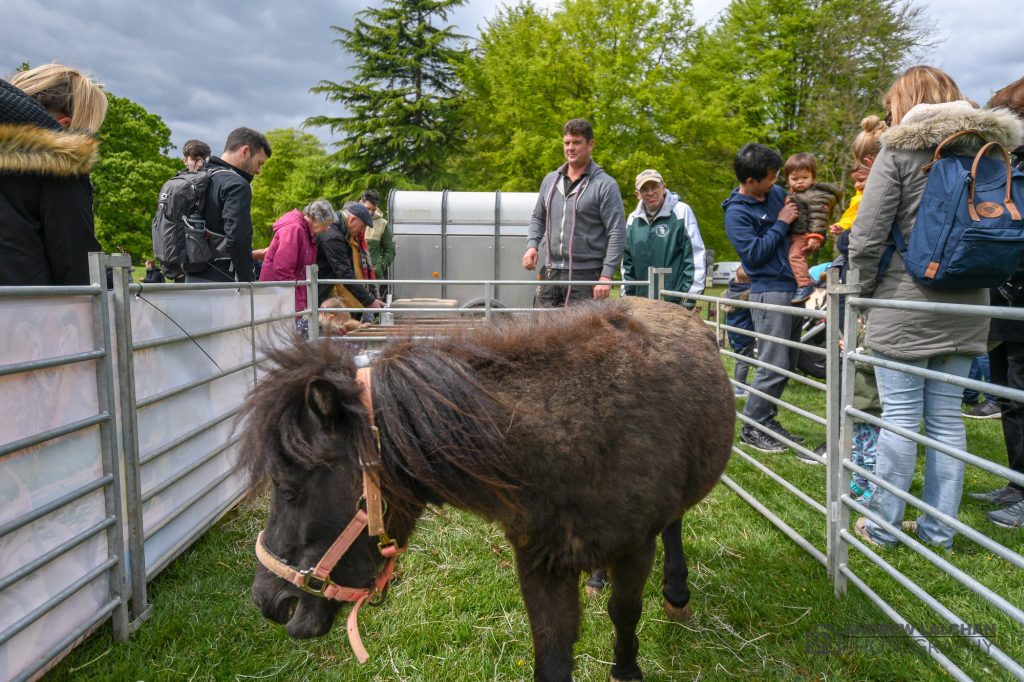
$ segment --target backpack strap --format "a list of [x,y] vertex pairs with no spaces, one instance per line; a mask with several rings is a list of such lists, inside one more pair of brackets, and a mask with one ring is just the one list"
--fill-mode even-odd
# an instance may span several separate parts
[[1021,220],[1021,215],[1012,199],[1011,193],[1012,185],[1012,175],[1010,158],[1005,148],[997,142],[989,142],[982,147],[975,156],[971,169],[971,179],[968,197],[968,209],[971,219],[979,223],[981,219],[976,210],[974,200],[977,181],[977,171],[979,163],[989,149],[993,147],[997,148],[1002,155],[1005,163],[1006,177],[1006,189],[1004,203],[1008,210],[1012,219],[1016,221]]
[[980,132],[974,129],[963,129],[947,137],[938,144],[933,155],[932,160],[921,168],[922,172],[927,175],[933,164],[940,160],[943,148],[949,143],[963,135],[969,134],[973,134],[979,137],[982,137]]
[[875,286],[879,283],[890,263],[895,252],[898,250],[901,256],[905,256],[907,246],[905,241],[896,221],[894,221],[891,230],[894,243],[887,246],[879,258],[879,264],[876,275],[875,282]]

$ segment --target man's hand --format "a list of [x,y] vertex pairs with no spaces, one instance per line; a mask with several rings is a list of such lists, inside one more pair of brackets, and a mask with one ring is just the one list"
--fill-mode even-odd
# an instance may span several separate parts
[[842,226],[837,223],[833,224],[829,227],[829,232],[834,236],[841,234],[845,230],[843,230]]
[[385,306],[383,301],[379,299],[375,299],[372,303],[365,307],[377,309],[384,308]]
[[817,252],[821,247],[824,241],[817,239],[813,239],[808,239],[804,253],[812,253]]
[[528,270],[534,270],[536,266],[538,258],[538,250],[534,247],[530,247],[525,251],[522,262],[523,267]]
[[[593,299],[605,299],[609,297],[611,289],[611,285],[595,285],[593,291]],[[606,282],[612,281],[610,277],[604,276],[599,277],[599,281]]]
[[265,257],[268,250],[267,248],[262,249],[252,250],[252,256],[253,260],[259,261],[263,261]]
[[783,206],[778,215],[777,219],[787,224],[791,224],[798,216],[798,209],[791,197],[787,197]]

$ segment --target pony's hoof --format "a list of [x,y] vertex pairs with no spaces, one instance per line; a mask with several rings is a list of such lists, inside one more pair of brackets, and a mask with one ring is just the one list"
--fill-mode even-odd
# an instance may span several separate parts
[[673,605],[666,599],[664,601],[664,610],[669,620],[679,623],[684,623],[690,621],[693,615],[689,603],[681,607],[677,607]]

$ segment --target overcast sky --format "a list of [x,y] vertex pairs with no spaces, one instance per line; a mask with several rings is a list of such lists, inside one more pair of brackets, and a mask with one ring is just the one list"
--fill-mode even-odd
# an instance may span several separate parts
[[[217,153],[230,130],[243,124],[260,130],[299,126],[308,115],[339,113],[339,108],[308,92],[320,79],[346,81],[348,56],[332,42],[337,36],[330,25],[350,25],[353,14],[366,4],[356,0],[301,0],[292,4],[262,0],[176,0],[172,2],[148,2],[144,0],[3,0],[0,27],[0,75],[7,76],[24,60],[35,66],[52,60],[90,70],[112,93],[132,99],[163,118],[172,131],[172,140],[178,147],[191,136],[207,140]],[[948,71],[969,96],[982,103],[1000,87],[1024,75],[1024,43],[1019,30],[1020,0],[986,0],[978,4],[955,0],[931,0],[923,3],[936,26],[936,37],[943,42],[924,60]],[[472,0],[452,17],[460,32],[473,36],[504,1],[498,0]],[[727,4],[727,0],[692,0],[698,23],[712,21]],[[538,6],[555,6],[554,0],[537,0]],[[328,132],[314,130],[323,139],[330,140]]]

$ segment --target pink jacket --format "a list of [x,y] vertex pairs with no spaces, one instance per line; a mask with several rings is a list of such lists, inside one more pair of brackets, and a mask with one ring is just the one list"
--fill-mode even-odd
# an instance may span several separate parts
[[[282,216],[273,225],[274,235],[265,257],[259,281],[291,281],[304,279],[307,265],[315,264],[317,259],[317,247],[309,222],[299,209],[295,209]],[[296,311],[305,310],[307,303],[307,286],[297,286],[295,293]]]

